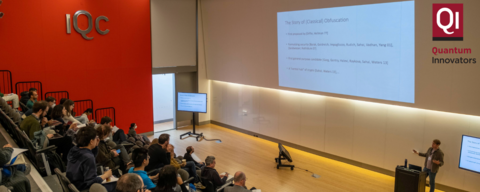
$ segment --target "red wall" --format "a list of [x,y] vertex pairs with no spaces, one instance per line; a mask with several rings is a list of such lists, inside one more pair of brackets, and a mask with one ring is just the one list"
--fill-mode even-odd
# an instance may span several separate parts
[[[41,81],[43,85],[43,92],[54,91],[68,91],[72,100],[90,99],[94,100],[94,108],[115,107],[116,111],[117,127],[127,130],[131,122],[137,123],[139,133],[153,131],[153,116],[151,62],[150,4],[149,0],[3,0],[0,11],[6,14],[0,21],[0,69],[11,70],[13,77],[13,82],[26,81]],[[102,36],[94,28],[87,36],[95,38],[90,41],[83,39],[81,35],[74,30],[72,21],[71,35],[66,33],[66,23],[65,14],[70,14],[72,19],[74,14],[77,10],[86,10],[93,16],[93,25],[97,17],[102,15],[109,18],[109,22],[100,21],[101,30],[110,29],[109,34]],[[81,29],[87,29],[87,20],[85,16],[80,16],[79,25]]]

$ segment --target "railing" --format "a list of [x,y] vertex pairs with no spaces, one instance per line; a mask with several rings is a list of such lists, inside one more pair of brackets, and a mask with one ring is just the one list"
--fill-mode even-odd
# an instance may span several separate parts
[[12,93],[13,93],[13,86],[12,75],[10,71],[8,70],[0,70],[0,92],[5,94]]
[[45,99],[49,96],[51,96],[55,98],[56,104],[57,105],[61,104],[60,103],[60,100],[63,98],[69,99],[69,93],[66,91],[58,91],[54,92],[49,92],[45,93]]
[[100,124],[102,118],[106,116],[110,117],[114,123],[114,125],[116,125],[115,110],[115,108],[111,107],[107,107],[109,108],[104,108],[96,109],[95,112],[95,119],[98,124]]
[[36,88],[37,90],[38,98],[39,96],[38,100],[43,100],[43,98],[42,83],[39,81],[28,81],[24,82],[17,82],[15,85],[16,90],[16,94],[20,96],[21,95],[20,93],[25,91],[29,91],[30,88]]
[[[86,100],[80,100],[74,101],[75,106],[74,107],[73,111],[74,111],[76,116],[78,116],[82,115],[85,110],[89,108],[92,108],[93,111],[93,101],[89,99]],[[91,120],[93,120],[95,114],[91,113],[93,114],[88,117]]]

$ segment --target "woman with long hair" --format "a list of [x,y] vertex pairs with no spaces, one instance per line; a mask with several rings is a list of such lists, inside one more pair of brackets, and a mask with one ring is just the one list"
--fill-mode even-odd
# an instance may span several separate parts
[[67,157],[69,150],[73,147],[72,140],[73,139],[71,136],[67,136],[65,135],[67,131],[67,130],[72,129],[74,132],[77,129],[76,124],[68,125],[68,124],[64,122],[63,118],[66,114],[66,110],[64,106],[62,105],[57,105],[53,108],[51,116],[52,120],[56,120],[62,124],[55,126],[55,131],[59,134],[64,136],[64,137],[56,139],[50,140],[50,145],[54,145],[57,146],[56,153],[62,156],[62,160],[67,161]]
[[188,190],[183,186],[178,185],[177,183],[180,182],[183,184],[183,182],[178,174],[176,169],[174,166],[170,165],[166,165],[160,170],[158,179],[157,186],[153,191],[154,192],[188,192]]
[[63,104],[66,110],[66,114],[63,118],[66,123],[71,122],[79,125],[80,124],[81,124],[78,120],[73,117],[74,102],[72,100],[68,99],[67,98]]

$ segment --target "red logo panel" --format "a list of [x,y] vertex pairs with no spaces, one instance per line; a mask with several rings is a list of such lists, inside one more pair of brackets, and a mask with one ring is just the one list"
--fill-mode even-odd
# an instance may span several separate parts
[[432,11],[432,15],[433,21],[432,20],[433,27],[432,25],[433,39],[435,41],[463,41],[463,4],[433,4]]

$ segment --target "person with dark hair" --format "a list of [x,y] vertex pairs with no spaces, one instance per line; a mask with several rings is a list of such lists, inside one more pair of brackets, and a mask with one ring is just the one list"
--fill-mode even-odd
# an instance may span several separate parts
[[187,162],[191,161],[198,167],[203,168],[201,167],[205,166],[205,163],[203,162],[198,162],[193,159],[192,155],[195,151],[193,146],[188,146],[186,149],[186,153],[185,153],[183,158],[186,159]]
[[98,150],[99,139],[96,131],[93,126],[88,126],[83,128],[78,131],[76,137],[76,141],[77,145],[72,148],[68,154],[68,160],[66,174],[67,177],[76,188],[81,191],[88,189],[95,183],[101,183],[112,175],[112,171],[110,170],[107,171],[102,175],[98,177],[97,174],[97,170],[95,160],[95,156],[97,156]]
[[36,89],[35,91],[29,91],[29,99],[26,105],[28,107],[26,108],[32,109],[35,102],[37,102],[38,96]]
[[170,135],[168,134],[161,134],[158,140],[159,140],[158,144],[154,144],[150,145],[148,149],[148,153],[151,157],[149,165],[145,168],[148,172],[155,169],[159,169],[166,165],[170,165],[170,153],[166,150],[169,143],[169,139]]
[[130,168],[127,173],[133,173],[137,174],[142,178],[143,182],[147,189],[152,189],[156,187],[156,185],[151,181],[158,179],[158,174],[154,176],[148,176],[146,170],[145,172],[145,167],[149,164],[149,160],[150,158],[148,155],[148,150],[144,148],[136,148],[132,153],[132,160],[134,164],[134,167]]
[[[48,110],[48,104],[44,101],[39,101],[41,102],[36,102],[33,106],[33,110],[32,108],[33,113],[26,118],[24,119],[20,125],[21,130],[25,131],[25,132],[29,137],[32,141],[34,138],[34,133],[38,131],[42,131],[42,127],[47,123],[44,119],[44,117],[46,114]],[[47,137],[52,139],[53,135],[54,134],[48,134]],[[41,123],[39,122],[42,121]]]
[[160,170],[158,179],[157,186],[153,191],[154,192],[188,192],[188,190],[182,184],[177,184],[180,182],[179,179],[181,180],[179,176],[175,167],[171,165],[166,165]]
[[[122,160],[125,164],[125,167],[131,160],[126,149],[125,148],[121,143],[123,142],[121,141],[117,143],[115,140],[119,141],[120,133],[124,134],[123,130],[122,130],[117,127],[116,126],[112,127],[111,126],[112,119],[110,117],[106,116],[101,118],[101,124],[97,125],[97,127],[102,125],[105,126],[111,127],[111,131],[110,131],[105,139],[105,143],[112,149],[119,149],[120,151],[119,155]],[[113,133],[117,134],[117,137],[111,135],[115,134]],[[124,137],[124,141],[126,141],[125,135]]]
[[105,167],[108,167],[114,171],[114,176],[119,176],[117,168],[118,165],[122,171],[126,171],[125,170],[126,165],[119,156],[119,154],[116,149],[114,149],[108,145],[107,144],[105,140],[107,139],[109,133],[111,133],[111,127],[107,125],[101,125],[96,128],[97,134],[100,140],[99,144],[98,145],[99,152],[96,158],[96,162],[101,165]]
[[196,183],[197,186],[199,186],[199,180],[197,176],[196,167],[194,163],[190,161],[188,162],[182,162],[180,163],[175,159],[174,146],[170,144],[167,147],[167,151],[169,152],[171,156],[171,161],[170,159],[171,165],[173,165],[177,170],[181,169],[187,171],[189,175],[189,177],[193,177],[194,179],[194,180],[190,182],[195,183]]
[[147,136],[138,134],[136,133],[135,129],[137,129],[137,127],[136,123],[131,123],[129,130],[128,135],[129,136],[128,141],[137,144],[131,148],[131,149],[143,147],[148,149],[148,148],[151,143]]
[[214,156],[208,156],[205,161],[206,165],[207,166],[203,167],[201,173],[202,181],[204,181],[204,180],[212,182],[215,189],[225,184],[228,177],[228,173],[227,173],[223,175],[219,175],[219,174],[215,168],[216,163],[215,158]]
[[53,109],[55,106],[56,105],[56,101],[54,97],[50,96],[48,96],[45,100],[48,104],[49,105],[49,109],[47,113],[47,116],[46,116],[48,120],[51,120],[51,116]]
[[418,151],[414,150],[412,151],[416,154],[422,157],[426,157],[425,159],[424,168],[423,172],[426,172],[428,177],[429,177],[430,187],[430,192],[434,192],[435,190],[435,179],[440,167],[444,165],[444,154],[442,150],[439,147],[441,143],[440,140],[436,139],[432,141],[432,147],[429,148],[426,153],[419,153]]
[[[53,110],[49,110],[53,112],[52,113],[51,119],[59,122],[60,124],[54,127],[56,133],[60,135],[65,136],[66,132],[69,129],[73,129],[75,132],[78,126],[75,124],[70,125],[66,124],[63,120],[63,116],[66,115],[66,110],[64,106],[62,105],[56,105]],[[57,146],[56,153],[62,156],[62,160],[67,161],[67,155],[69,151],[73,146],[72,139],[74,138],[66,136],[68,137],[63,137],[55,139],[50,141],[50,144],[53,145]]]
[[67,99],[68,98],[63,98],[61,99],[59,104],[63,105],[64,103]]
[[68,99],[67,98],[63,104],[63,105],[65,108],[67,113],[66,114],[63,118],[66,123],[71,122],[79,125],[81,124],[78,120],[73,117],[74,102],[72,100]]
[[77,117],[75,117],[80,123],[84,124],[94,121],[95,120],[92,120],[90,121],[88,117],[89,116],[92,114],[93,114],[93,109],[91,108],[87,108],[89,109],[86,109],[82,115]]
[[131,173],[128,173],[124,175],[117,181],[117,183],[115,191],[118,192],[150,192],[150,190],[145,190],[145,187],[143,183],[142,179],[139,175]]

